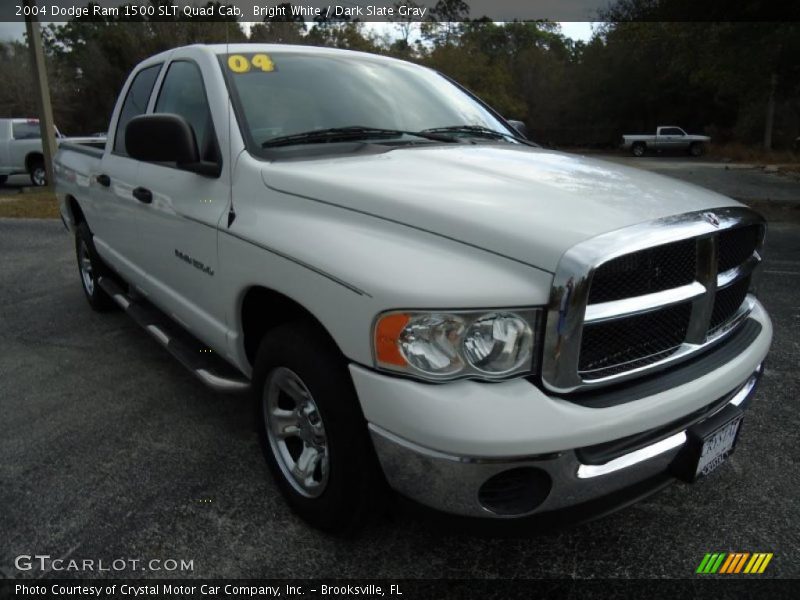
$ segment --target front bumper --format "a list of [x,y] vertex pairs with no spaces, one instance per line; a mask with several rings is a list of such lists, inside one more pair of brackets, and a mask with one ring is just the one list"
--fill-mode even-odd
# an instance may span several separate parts
[[[527,516],[586,504],[633,487],[644,481],[659,479],[669,474],[670,466],[687,440],[686,429],[716,414],[729,405],[745,408],[753,395],[761,374],[760,367],[738,389],[710,405],[707,412],[691,422],[680,424],[683,428],[630,450],[600,464],[583,464],[580,449],[515,459],[489,459],[449,455],[416,445],[374,425],[369,426],[373,442],[389,484],[398,492],[427,506],[458,515],[502,518]],[[520,478],[511,477],[487,491],[487,482],[514,470],[523,477],[533,475],[534,483],[547,489],[521,490],[515,483]]]
[[[459,515],[485,517],[521,517],[583,505],[636,486],[644,481],[668,477],[670,465],[686,441],[686,429],[731,404],[744,408],[754,392],[772,336],[771,322],[759,303],[749,317],[756,332],[740,349],[690,380],[678,381],[673,373],[664,373],[638,387],[640,394],[624,402],[608,402],[608,393],[601,404],[549,396],[525,379],[491,384],[467,381],[441,385],[433,385],[382,375],[351,364],[351,372],[381,465],[391,487],[406,496],[432,508]],[[520,494],[520,486],[527,487],[528,503],[503,502],[503,494]],[[619,393],[634,392],[632,386]]]

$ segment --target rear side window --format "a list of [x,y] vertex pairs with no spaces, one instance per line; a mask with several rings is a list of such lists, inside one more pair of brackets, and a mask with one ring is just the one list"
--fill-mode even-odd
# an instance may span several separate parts
[[176,114],[184,118],[193,129],[200,154],[203,160],[217,161],[217,149],[210,110],[200,69],[194,62],[179,60],[171,63],[163,80],[154,112]]
[[114,143],[114,154],[128,155],[125,148],[125,129],[129,121],[135,117],[145,113],[149,99],[162,64],[145,68],[138,72],[131,85],[122,107],[117,125]]
[[29,121],[25,122],[12,122],[12,132],[13,138],[18,140],[31,139],[39,139],[41,136],[40,129],[40,125],[38,121]]

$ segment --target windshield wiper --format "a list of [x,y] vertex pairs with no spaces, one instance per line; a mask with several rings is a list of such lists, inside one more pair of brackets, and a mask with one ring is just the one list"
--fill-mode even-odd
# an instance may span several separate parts
[[453,143],[457,141],[452,136],[441,135],[436,132],[416,132],[392,129],[355,126],[351,126],[315,130],[273,138],[262,143],[262,148],[266,148],[292,145],[322,143],[377,138],[398,137],[402,135],[408,135],[431,140]]
[[455,125],[450,126],[425,129],[420,133],[452,133],[457,134],[461,133],[473,136],[497,139],[511,139],[524,144],[534,146],[539,146],[528,140],[513,134],[492,129],[484,126],[476,125]]

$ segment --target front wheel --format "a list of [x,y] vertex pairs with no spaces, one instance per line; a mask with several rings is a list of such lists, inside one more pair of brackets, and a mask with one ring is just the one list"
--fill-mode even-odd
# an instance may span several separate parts
[[283,495],[293,510],[306,521],[323,530],[340,533],[353,532],[363,525],[381,503],[384,483],[345,360],[326,335],[309,323],[298,322],[276,327],[265,335],[256,357],[253,380],[261,445],[268,465]]
[[4,175],[0,175],[0,186],[4,185],[6,182],[8,178],[8,176]]
[[30,179],[33,185],[37,187],[42,187],[48,184],[44,162],[38,159],[31,162],[29,172]]
[[690,144],[689,151],[690,155],[694,157],[700,157],[704,152],[704,147],[702,143],[697,142]]

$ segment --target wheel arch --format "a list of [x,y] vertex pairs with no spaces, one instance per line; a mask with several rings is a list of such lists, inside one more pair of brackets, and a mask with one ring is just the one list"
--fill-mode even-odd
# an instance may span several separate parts
[[703,154],[705,149],[706,143],[704,140],[695,140],[689,143],[688,149],[689,153],[694,156],[699,156]]
[[345,356],[329,331],[313,312],[296,300],[276,290],[259,285],[253,285],[243,291],[239,305],[238,315],[243,347],[249,365],[253,367],[260,342],[266,332],[280,325],[295,321],[301,320],[311,324],[320,331],[342,357]]
[[27,154],[25,158],[25,166],[26,172],[30,172],[34,163],[38,161],[44,162],[44,156],[42,152],[36,151],[32,151]]
[[81,223],[86,223],[87,221],[78,201],[73,195],[67,195],[65,198],[65,202],[73,227],[77,227]]

